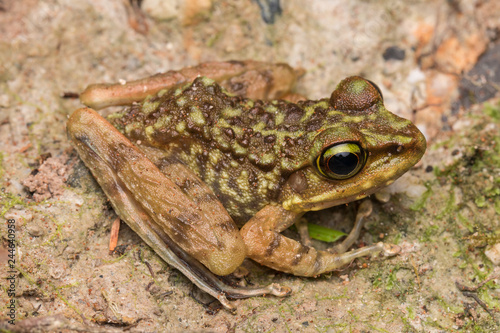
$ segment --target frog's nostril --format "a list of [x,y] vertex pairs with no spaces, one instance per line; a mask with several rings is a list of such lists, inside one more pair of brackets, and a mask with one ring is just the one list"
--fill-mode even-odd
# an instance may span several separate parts
[[406,149],[405,145],[399,144],[392,144],[391,146],[387,148],[387,153],[388,153],[395,156],[400,155],[406,151]]

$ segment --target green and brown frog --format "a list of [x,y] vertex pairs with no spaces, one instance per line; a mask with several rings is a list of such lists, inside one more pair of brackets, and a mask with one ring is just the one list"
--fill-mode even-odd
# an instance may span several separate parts
[[[419,161],[427,147],[424,136],[410,121],[394,115],[385,108],[381,92],[375,84],[360,77],[349,77],[340,82],[329,98],[291,102],[281,98],[296,100],[298,96],[288,94],[298,75],[289,65],[250,61],[208,63],[124,84],[89,86],[81,95],[82,103],[95,109],[116,105],[130,105],[128,109],[105,119],[92,109],[82,108],[75,111],[68,121],[67,130],[72,143],[103,189],[120,218],[125,222],[168,263],[183,272],[194,284],[215,297],[228,309],[235,309],[227,298],[241,298],[267,294],[286,296],[291,289],[274,284],[261,288],[232,287],[217,277],[233,273],[247,257],[274,269],[300,276],[314,276],[340,268],[358,257],[381,253],[388,256],[400,252],[397,246],[381,243],[346,252],[359,235],[363,219],[370,211],[370,204],[361,205],[352,233],[340,244],[330,250],[319,251],[309,245],[301,217],[308,211],[319,210],[361,199],[394,181]],[[304,240],[300,242],[284,236],[280,233],[296,222]]]

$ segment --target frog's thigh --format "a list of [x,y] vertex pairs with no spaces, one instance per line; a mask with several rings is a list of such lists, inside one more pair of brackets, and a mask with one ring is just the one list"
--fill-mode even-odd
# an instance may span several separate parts
[[341,254],[336,254],[325,251],[319,251],[312,247],[306,246],[279,233],[295,222],[294,221],[301,216],[288,211],[280,206],[269,205],[257,213],[240,231],[247,247],[247,256],[252,259],[262,264],[277,270],[300,276],[314,276],[337,269],[349,263],[356,258],[381,252],[387,256],[393,255],[399,252],[399,248],[388,244],[380,243]]
[[[142,205],[143,210],[154,220],[157,225],[185,251],[201,262],[214,273],[218,275],[225,275],[230,273],[240,265],[245,257],[245,247],[236,226],[227,213],[223,215],[220,210],[215,213],[198,204],[169,178],[164,176],[158,169],[145,155],[103,118],[91,109],[80,109],[75,111],[68,122],[68,132],[78,151],[87,165],[104,188],[112,186],[118,182],[132,195],[134,200]],[[118,199],[111,197],[120,216],[125,204]],[[95,169],[92,167],[98,163],[105,164],[108,171],[105,175],[99,174],[105,168]]]

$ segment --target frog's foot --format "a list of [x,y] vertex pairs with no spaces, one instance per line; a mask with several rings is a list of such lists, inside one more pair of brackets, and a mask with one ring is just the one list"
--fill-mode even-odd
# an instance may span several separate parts
[[387,257],[396,255],[400,253],[401,251],[401,247],[397,245],[393,244],[379,243],[378,244],[383,247],[382,254]]
[[[136,147],[103,118],[91,109],[79,109],[72,114],[67,126],[68,134],[81,158],[90,169],[111,202],[118,215],[166,262],[179,270],[201,289],[218,299],[228,309],[234,311],[235,307],[226,298],[241,298],[267,294],[282,296],[289,294],[289,290],[273,284],[263,288],[235,288],[221,281],[214,272],[223,275],[230,273],[239,266],[245,257],[246,249],[238,230],[218,200],[212,200],[214,194],[193,174],[186,170],[173,168],[173,179],[179,179],[185,188],[180,187],[166,176]],[[205,266],[198,261],[204,261]]]
[[354,243],[358,239],[364,224],[364,219],[370,215],[372,211],[373,207],[372,203],[369,199],[365,199],[361,204],[358,209],[358,210],[353,228],[347,237],[339,244],[332,247],[327,250],[328,252],[341,254],[346,252]]
[[125,83],[107,84],[95,84],[88,86],[80,96],[82,103],[95,109],[100,109],[115,105],[129,105],[135,102],[144,100],[147,96],[155,94],[164,89],[170,89],[185,83],[192,82],[197,76],[205,76],[214,80],[227,89],[230,93],[250,98],[270,100],[285,97],[297,100],[304,99],[298,95],[287,94],[294,86],[298,76],[302,75],[300,71],[296,71],[287,64],[275,64],[249,60],[245,61],[209,62],[197,66],[185,68],[180,70],[157,74],[150,77]]
[[284,236],[280,233],[301,216],[288,211],[280,206],[269,205],[257,213],[240,231],[247,247],[247,256],[264,265],[277,270],[300,276],[315,276],[341,268],[357,258],[369,255],[375,255],[381,253],[385,256],[391,256],[400,252],[398,246],[380,243],[343,253],[333,253],[326,251],[320,251]]
[[[290,288],[274,283],[264,287],[235,287],[223,281],[190,255],[183,250],[169,237],[144,213],[140,216],[144,219],[140,221],[132,221],[128,223],[135,232],[138,227],[138,233],[145,242],[152,247],[155,252],[166,262],[180,271],[199,288],[215,298],[228,310],[234,314],[237,308],[227,299],[240,299],[258,296],[272,295],[280,297],[288,296],[291,292]],[[142,236],[141,231],[145,228],[151,228],[152,233]],[[137,227],[134,223],[138,223]]]

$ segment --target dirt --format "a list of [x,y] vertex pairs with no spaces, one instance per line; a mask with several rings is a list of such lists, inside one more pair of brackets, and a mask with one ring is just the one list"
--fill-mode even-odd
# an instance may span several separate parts
[[67,180],[67,168],[66,164],[68,156],[62,155],[56,158],[50,157],[43,162],[38,168],[34,169],[30,176],[23,180],[22,183],[32,195],[35,202],[41,202],[55,197],[56,198],[62,194],[64,190],[64,185]]
[[[153,0],[136,1],[108,0],[98,1],[24,0],[0,2],[0,197],[2,282],[13,276],[14,296],[9,297],[10,284],[2,283],[1,303],[7,305],[0,314],[0,328],[11,331],[112,332],[116,331],[147,332],[207,331],[222,332],[345,332],[379,331],[386,332],[492,332],[500,330],[498,271],[485,250],[496,248],[500,218],[500,104],[498,97],[500,3],[493,1],[402,2],[396,1],[281,1],[281,14],[275,2],[200,0],[162,2]],[[377,83],[383,92],[386,108],[413,121],[426,135],[429,149],[421,162],[387,190],[393,195],[387,203],[376,202],[357,246],[381,241],[400,244],[403,252],[391,259],[359,259],[343,270],[311,279],[289,276],[246,261],[249,282],[258,285],[274,282],[292,287],[293,293],[287,298],[261,297],[234,301],[238,313],[209,310],[216,305],[179,272],[167,266],[123,222],[118,243],[120,252],[108,253],[110,227],[116,216],[103,193],[69,144],[65,131],[66,118],[81,104],[73,96],[91,83],[135,79],[204,61],[247,59],[287,63],[306,71],[296,90],[311,98],[327,97],[342,78],[351,75],[362,75]],[[357,204],[307,216],[311,221],[348,232]],[[16,257],[10,257],[9,232],[15,224]],[[9,303],[15,300],[15,325],[9,324]]]

